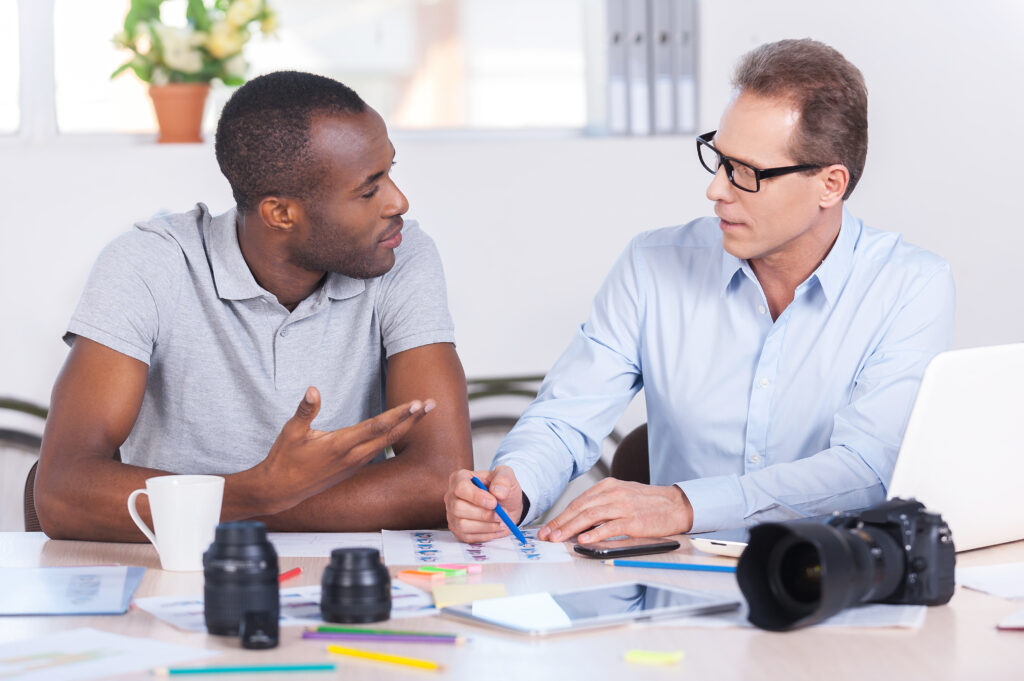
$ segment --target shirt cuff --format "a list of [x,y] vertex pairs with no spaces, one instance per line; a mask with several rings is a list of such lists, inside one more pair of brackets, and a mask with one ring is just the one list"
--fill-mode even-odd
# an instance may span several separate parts
[[693,508],[693,523],[690,532],[695,533],[744,526],[745,498],[737,476],[714,476],[675,483],[683,491]]

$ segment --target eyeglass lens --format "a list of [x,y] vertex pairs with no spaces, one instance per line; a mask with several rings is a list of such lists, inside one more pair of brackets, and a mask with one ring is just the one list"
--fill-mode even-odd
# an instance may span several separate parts
[[700,161],[709,172],[716,174],[720,165],[725,165],[726,172],[730,181],[739,188],[751,191],[757,191],[758,183],[755,170],[751,167],[737,161],[723,160],[720,154],[707,143],[698,145]]

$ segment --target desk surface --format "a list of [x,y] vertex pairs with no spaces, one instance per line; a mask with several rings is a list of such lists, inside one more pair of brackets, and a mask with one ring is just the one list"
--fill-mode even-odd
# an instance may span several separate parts
[[[637,624],[533,639],[436,616],[390,622],[394,628],[459,632],[471,639],[461,647],[414,644],[373,644],[374,649],[437,660],[446,668],[436,673],[331,656],[340,673],[287,674],[287,679],[321,679],[442,678],[451,679],[516,678],[530,681],[584,679],[756,679],[854,681],[870,679],[1024,679],[1024,633],[997,631],[998,620],[1024,608],[1024,601],[1010,601],[959,587],[949,605],[929,608],[923,629],[915,630],[846,629],[810,629],[777,634],[753,629],[701,629],[662,624]],[[282,628],[279,647],[270,651],[245,651],[235,639],[180,631],[142,611],[133,610],[124,616],[88,617],[0,617],[0,643],[86,626],[119,634],[156,639],[224,652],[204,662],[217,665],[328,661],[322,643],[301,640],[301,627]],[[203,574],[163,572],[152,545],[56,541],[34,533],[0,533],[0,566],[49,566],[118,563],[148,568],[136,596],[201,594]],[[505,583],[509,594],[560,590],[633,579],[666,583],[695,589],[726,590],[734,588],[734,575],[724,574],[611,568],[590,560],[575,557],[572,564],[488,565],[481,581]],[[959,567],[1024,561],[1023,541],[957,555]],[[624,662],[623,653],[631,648],[685,651],[685,660],[675,668],[642,667]],[[287,586],[318,584],[326,558],[281,558],[281,569],[302,566],[304,573]],[[710,556],[692,548],[684,536],[680,553],[700,562],[731,564],[733,560]],[[117,679],[152,679],[148,672]]]

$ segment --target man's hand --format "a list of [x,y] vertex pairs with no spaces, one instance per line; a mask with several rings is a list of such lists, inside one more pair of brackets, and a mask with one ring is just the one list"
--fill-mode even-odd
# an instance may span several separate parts
[[565,541],[579,533],[578,542],[591,543],[622,535],[634,537],[661,537],[686,532],[692,527],[693,519],[692,507],[682,490],[676,486],[654,486],[606,478],[579,496],[558,516],[538,531],[538,539],[554,542]]
[[[320,408],[320,394],[316,388],[309,387],[295,413],[285,424],[264,461],[239,476],[248,477],[243,484],[256,483],[256,489],[271,490],[275,500],[272,512],[285,510],[349,477],[387,447],[395,443],[436,406],[433,400],[407,402],[359,424],[333,431],[318,431],[310,427]],[[264,513],[272,510],[264,507],[259,510]]]
[[[458,470],[450,476],[448,489],[444,497],[448,526],[458,540],[469,543],[483,542],[509,535],[510,531],[493,510],[499,502],[514,522],[520,522],[523,513],[522,492],[513,470],[506,466],[499,466],[493,471],[478,471]],[[488,487],[489,492],[479,489],[470,479],[475,475]]]

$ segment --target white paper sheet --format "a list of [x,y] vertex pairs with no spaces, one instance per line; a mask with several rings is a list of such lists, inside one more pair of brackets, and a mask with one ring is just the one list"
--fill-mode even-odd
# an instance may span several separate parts
[[528,543],[522,546],[517,539],[510,536],[484,543],[468,544],[458,541],[450,531],[426,530],[382,531],[385,562],[390,566],[446,564],[527,563],[570,562],[572,558],[563,544],[536,540],[536,529],[528,529],[523,531]]
[[962,586],[994,595],[1004,598],[1015,599],[1024,598],[1024,562],[957,568],[955,572],[956,582]]
[[[885,628],[896,628],[919,629],[923,626],[928,606],[916,605],[868,604],[845,609],[814,627]],[[727,613],[656,620],[656,624],[702,628],[754,627],[747,619],[749,610],[741,595],[737,592],[736,596],[742,603],[739,609]]]
[[[135,606],[176,627],[188,631],[205,632],[204,603],[202,596],[190,597],[152,597],[135,599]],[[320,586],[315,585],[281,590],[280,626],[314,626],[326,623],[320,618]],[[399,580],[392,580],[392,603],[391,620],[437,614],[431,594]]]
[[71,681],[94,678],[106,678],[120,674],[177,664],[219,654],[215,651],[172,644],[147,639],[123,636],[86,628],[81,628],[47,635],[33,639],[13,642],[0,646],[0,677],[8,681]]
[[146,568],[121,566],[80,566],[73,567],[0,568],[0,615],[115,615],[127,612],[130,600]]
[[332,549],[343,548],[368,547],[382,551],[381,538],[380,532],[352,533],[295,533],[275,532],[269,533],[268,538],[274,546],[279,557],[330,557]]

